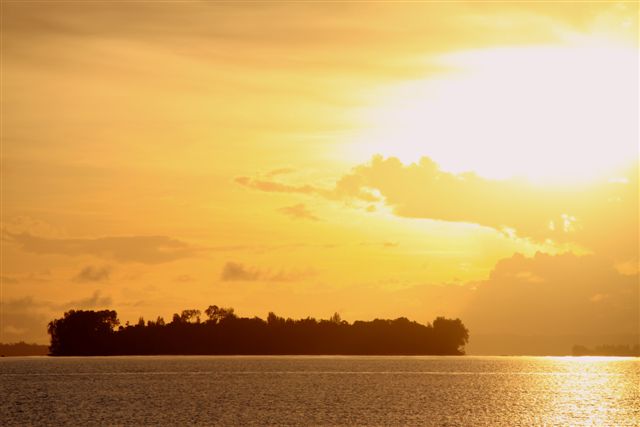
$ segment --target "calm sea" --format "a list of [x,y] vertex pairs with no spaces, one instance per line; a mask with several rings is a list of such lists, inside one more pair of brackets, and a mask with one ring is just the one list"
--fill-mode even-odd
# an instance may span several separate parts
[[349,425],[480,426],[591,425],[640,426],[640,359],[624,358],[457,357],[166,357],[55,358],[41,357],[0,359],[1,425],[225,425]]

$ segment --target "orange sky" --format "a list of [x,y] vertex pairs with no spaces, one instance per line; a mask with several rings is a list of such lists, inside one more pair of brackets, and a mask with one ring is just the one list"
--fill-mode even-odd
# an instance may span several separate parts
[[616,334],[637,337],[640,328],[638,268],[638,3],[462,2],[438,3],[146,2],[8,2],[2,2],[2,202],[2,268],[0,341],[47,341],[45,323],[71,308],[115,308],[123,321],[214,305],[233,306],[240,315],[328,316],[337,310],[345,320],[406,316],[424,323],[440,315],[461,317],[475,338],[488,334],[602,336]]

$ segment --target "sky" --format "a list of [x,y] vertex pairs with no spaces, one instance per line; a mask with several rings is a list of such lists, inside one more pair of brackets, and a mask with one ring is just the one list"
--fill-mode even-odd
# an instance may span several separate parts
[[205,309],[208,305],[231,306],[242,316],[328,317],[336,311],[347,321],[403,317],[425,323],[440,315],[460,318],[471,331],[470,353],[537,352],[570,350],[572,344],[636,343],[640,332],[638,172],[639,108],[638,4],[634,2],[139,2],[3,1],[1,45],[1,243],[0,342],[48,342],[46,323],[70,309],[116,309],[122,322],[165,317],[188,308]]

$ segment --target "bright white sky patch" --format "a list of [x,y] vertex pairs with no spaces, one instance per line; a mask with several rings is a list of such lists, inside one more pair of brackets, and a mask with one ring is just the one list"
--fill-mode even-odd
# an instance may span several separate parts
[[525,177],[538,182],[572,182],[598,178],[638,159],[638,51],[632,48],[592,42],[571,45],[498,48],[457,53],[440,56],[439,62],[453,70],[445,76],[433,79],[411,81],[381,92],[378,105],[363,112],[367,128],[349,149],[349,154],[363,161],[374,154],[397,157],[406,162],[416,161],[423,156],[431,157],[445,169],[453,172],[474,171],[489,178]]

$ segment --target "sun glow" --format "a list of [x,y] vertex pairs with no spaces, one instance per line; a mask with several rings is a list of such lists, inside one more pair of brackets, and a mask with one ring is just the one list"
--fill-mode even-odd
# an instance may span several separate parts
[[500,48],[461,52],[440,56],[439,63],[451,70],[446,74],[427,79],[411,81],[380,91],[377,106],[364,110],[362,117],[366,128],[349,148],[350,155],[361,160],[376,154],[395,156],[406,162],[418,161],[421,156],[431,157],[445,169],[453,172],[474,171],[486,177],[499,179],[517,176],[540,182],[566,183],[608,177],[617,169],[637,160],[638,124],[638,50],[628,46],[589,42],[571,45]]

